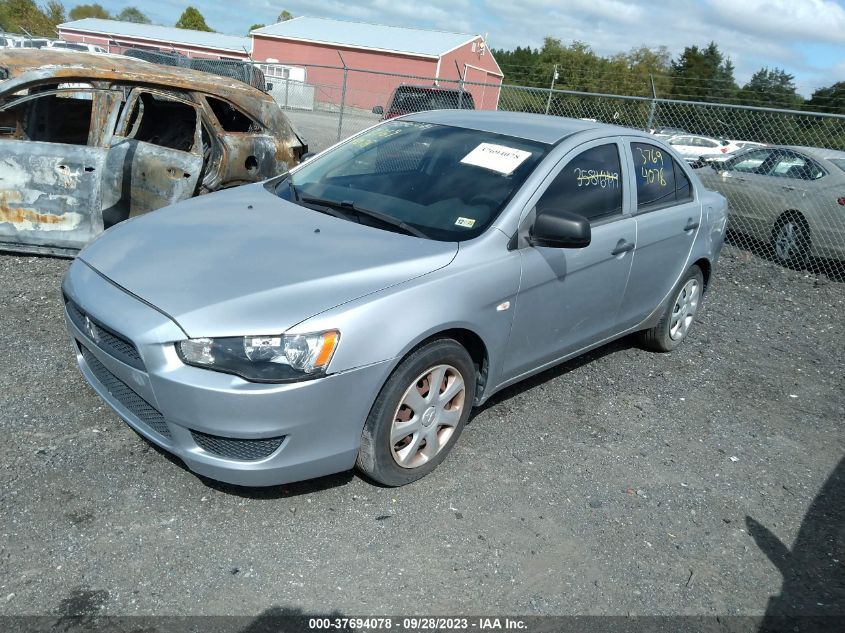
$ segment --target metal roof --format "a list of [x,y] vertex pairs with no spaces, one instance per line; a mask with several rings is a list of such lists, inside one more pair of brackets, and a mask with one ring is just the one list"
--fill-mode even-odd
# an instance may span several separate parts
[[467,43],[479,36],[470,34],[391,26],[314,17],[299,17],[254,30],[251,34],[348,47],[358,48],[437,58],[443,54]]
[[167,43],[187,45],[215,49],[235,51],[243,54],[247,51],[251,51],[252,41],[250,37],[241,37],[216,33],[147,24],[142,24],[113,20],[94,18],[87,18],[61,24],[57,28],[63,29],[153,40]]

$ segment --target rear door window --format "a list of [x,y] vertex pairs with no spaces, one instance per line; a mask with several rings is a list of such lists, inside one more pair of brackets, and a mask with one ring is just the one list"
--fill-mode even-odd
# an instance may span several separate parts
[[812,160],[796,153],[781,151],[773,164],[769,175],[773,176],[804,180],[815,180],[824,176],[825,172]]
[[654,210],[693,200],[693,192],[690,180],[681,167],[672,157],[658,147],[648,143],[632,142],[631,146],[635,169],[635,175],[637,186],[637,208],[638,212]]
[[191,153],[195,146],[198,117],[196,107],[174,98],[163,95],[143,92],[135,99],[123,130],[123,136],[167,148]]

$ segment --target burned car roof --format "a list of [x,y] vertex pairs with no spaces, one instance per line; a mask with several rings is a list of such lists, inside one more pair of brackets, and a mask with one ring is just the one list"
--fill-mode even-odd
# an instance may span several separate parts
[[281,114],[277,105],[270,95],[236,79],[186,68],[165,66],[126,56],[70,51],[54,51],[47,49],[0,50],[0,77],[6,74],[8,78],[0,84],[0,92],[6,93],[30,84],[54,79],[95,81],[100,80],[117,81],[208,93],[222,96],[262,122],[273,132],[285,134],[290,131],[290,124]]

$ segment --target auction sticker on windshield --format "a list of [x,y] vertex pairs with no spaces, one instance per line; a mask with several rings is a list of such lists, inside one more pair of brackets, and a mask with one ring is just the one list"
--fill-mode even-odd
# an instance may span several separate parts
[[497,172],[506,175],[511,173],[521,164],[531,156],[531,152],[516,149],[496,144],[486,143],[481,143],[462,159],[461,163],[472,165]]

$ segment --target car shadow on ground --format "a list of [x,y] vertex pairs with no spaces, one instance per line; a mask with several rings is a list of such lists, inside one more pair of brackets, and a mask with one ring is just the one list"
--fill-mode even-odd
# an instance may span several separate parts
[[638,334],[632,334],[611,342],[559,365],[554,366],[535,375],[525,379],[498,392],[482,405],[474,409],[467,424],[471,424],[475,417],[490,408],[500,403],[576,370],[606,356],[630,349],[639,347]]
[[[728,229],[726,236],[726,242],[736,248],[751,254],[778,266],[783,266],[774,256],[772,244],[761,241],[751,236]],[[805,267],[806,272],[817,275],[823,275],[836,282],[845,282],[845,262],[834,260],[811,257]]]
[[796,539],[791,550],[770,530],[751,517],[746,515],[747,529],[759,547],[784,576],[780,595],[770,598],[759,632],[770,633],[776,631],[838,631],[845,617],[845,458],[842,458],[813,501],[804,517]]
[[330,613],[316,614],[306,614],[299,608],[276,607],[266,609],[244,628],[240,629],[236,633],[298,633],[319,628],[329,628],[333,631],[347,632],[351,633],[354,629],[344,621],[346,616],[336,611]]

